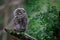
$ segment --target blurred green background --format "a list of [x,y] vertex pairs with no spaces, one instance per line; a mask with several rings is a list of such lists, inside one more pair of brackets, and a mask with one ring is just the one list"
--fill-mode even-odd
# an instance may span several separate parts
[[35,37],[39,40],[58,40],[58,39],[54,34],[53,36],[54,33],[54,29],[55,31],[58,26],[58,20],[57,22],[58,18],[58,10],[60,10],[60,6],[59,3],[60,5],[60,0],[25,0],[25,8],[27,12],[28,16],[29,22],[28,28],[26,32],[31,35]]
[[[4,23],[4,17],[2,12],[0,10],[0,27],[3,27],[4,26],[3,21]],[[0,4],[1,6],[4,2],[4,0],[0,0]]]
[[[36,38],[38,39],[36,40],[57,40],[59,39],[55,36],[57,35],[54,35],[54,29],[55,31],[57,27],[58,29],[58,12],[60,9],[60,0],[24,0],[24,7],[27,13],[29,22],[28,27],[28,29],[26,31],[27,33]],[[1,27],[5,26],[3,25],[4,19],[3,21],[4,18],[1,14],[0,17],[0,27]],[[5,2],[3,0],[0,0],[0,5],[1,5]]]

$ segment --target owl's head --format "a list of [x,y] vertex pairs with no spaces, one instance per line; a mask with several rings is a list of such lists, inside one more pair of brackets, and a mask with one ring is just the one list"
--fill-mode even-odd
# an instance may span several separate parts
[[19,18],[24,17],[25,13],[26,13],[24,8],[18,8],[14,10],[14,17],[15,17]]

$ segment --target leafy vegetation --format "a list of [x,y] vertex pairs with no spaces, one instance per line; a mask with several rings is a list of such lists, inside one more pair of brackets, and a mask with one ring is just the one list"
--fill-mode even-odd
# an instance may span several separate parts
[[25,8],[27,12],[28,16],[29,23],[28,27],[29,28],[25,31],[32,36],[33,36],[39,40],[57,40],[56,36],[52,35],[54,34],[54,31],[57,27],[58,23],[57,18],[58,20],[58,15],[57,8],[58,10],[57,5],[54,5],[50,4],[50,0],[49,1],[45,0],[44,1],[42,0],[25,0]]
[[4,2],[4,0],[0,0],[0,4],[1,6]]
[[[57,10],[60,10],[60,0],[54,0],[56,1],[52,0],[25,0],[24,3],[25,8],[27,13],[29,22],[28,27],[26,31],[27,33],[36,38],[39,40],[57,40],[57,38],[54,34],[53,36],[54,33],[54,31],[58,26],[58,19],[57,21],[58,17],[58,13]],[[1,18],[0,22],[0,26],[3,26],[3,18],[4,17],[0,16],[0,20]],[[0,0],[0,5],[2,5],[4,1],[2,0]],[[53,3],[53,1],[54,1],[54,2]]]

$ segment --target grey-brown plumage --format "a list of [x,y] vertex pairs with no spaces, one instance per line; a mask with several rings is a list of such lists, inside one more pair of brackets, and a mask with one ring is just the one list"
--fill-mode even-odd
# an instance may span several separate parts
[[[13,11],[14,15],[13,13],[14,17],[11,22],[10,24],[14,25],[13,26],[9,26],[12,27],[14,27],[9,29],[9,27],[8,28],[5,28],[6,33],[7,32],[9,32],[7,31],[12,29],[16,32],[12,33],[14,32],[9,33],[15,37],[19,38],[21,40],[38,40],[32,37],[26,33],[25,33],[28,22],[26,13],[24,9],[22,8],[19,8],[15,9],[14,13]],[[12,22],[13,22],[13,23],[12,24]],[[22,33],[24,34],[21,34]]]
[[16,26],[16,30],[22,31],[22,32],[26,30],[27,24],[27,16],[25,10],[22,8],[18,8],[14,11],[14,15],[15,19],[14,22]]

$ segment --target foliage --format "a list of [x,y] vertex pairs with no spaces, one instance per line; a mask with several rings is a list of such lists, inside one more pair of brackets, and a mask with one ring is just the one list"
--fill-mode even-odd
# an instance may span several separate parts
[[3,16],[0,15],[0,28],[4,26],[3,22],[4,22]]
[[[28,29],[26,30],[27,33],[34,37],[37,38],[38,40],[57,40],[56,36],[52,34],[54,33],[54,31],[57,27],[58,24],[57,24],[58,22],[57,22],[57,18],[58,18],[58,12],[57,12],[57,9],[60,10],[60,0],[57,0],[57,2],[53,2],[53,4],[47,4],[50,3],[50,1],[52,1],[52,0],[24,0],[24,5],[28,16],[28,20],[29,20]],[[3,26],[3,17],[1,15],[0,18],[1,20],[0,20],[0,26]],[[2,5],[4,1],[3,0],[0,0],[0,5]],[[55,7],[55,6],[57,6]],[[58,8],[56,9],[56,8]],[[54,1],[54,0],[53,0]],[[54,5],[54,6],[53,6]]]
[[[0,11],[0,28],[3,27],[4,18],[3,17],[3,12]],[[0,0],[0,4],[1,6],[4,2],[4,0]]]
[[[57,26],[58,21],[57,23],[58,13],[56,7],[49,4],[47,3],[50,1],[44,0],[46,1],[40,0],[25,0],[25,8],[27,12],[28,16],[29,24],[28,23],[28,28],[26,32],[31,35],[38,39],[39,40],[57,40],[56,36],[53,35],[54,31]],[[43,4],[42,5],[42,3],[43,3]]]
[[0,4],[1,6],[4,2],[4,0],[0,0]]

